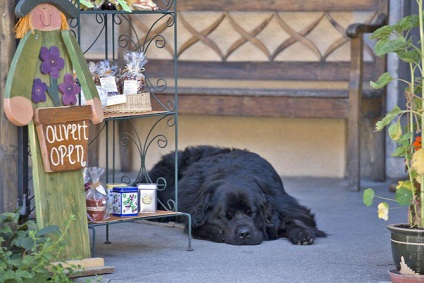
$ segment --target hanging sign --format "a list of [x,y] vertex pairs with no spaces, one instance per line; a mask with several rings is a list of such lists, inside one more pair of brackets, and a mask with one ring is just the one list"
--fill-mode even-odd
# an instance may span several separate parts
[[35,114],[34,121],[36,126],[43,162],[45,172],[58,172],[78,170],[86,167],[89,133],[89,121],[92,113],[91,106],[78,106],[47,108],[41,108],[35,109]]

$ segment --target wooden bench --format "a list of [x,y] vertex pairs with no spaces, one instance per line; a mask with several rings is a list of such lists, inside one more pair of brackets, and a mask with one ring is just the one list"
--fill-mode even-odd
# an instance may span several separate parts
[[[377,78],[385,69],[385,58],[376,58],[368,41],[363,34],[372,32],[386,22],[388,11],[388,1],[378,0],[305,0],[293,1],[289,0],[273,1],[219,0],[212,1],[196,0],[178,1],[178,72],[179,114],[286,117],[297,118],[329,118],[346,119],[347,139],[347,176],[351,187],[358,190],[360,183],[360,167],[363,172],[362,176],[376,180],[384,179],[384,134],[372,134],[375,123],[384,111],[384,93],[369,89],[369,81]],[[148,76],[173,78],[172,57],[169,52],[169,60],[164,56],[156,59],[154,54],[149,54]],[[139,29],[144,23],[138,22]],[[174,89],[169,87],[165,93]]]

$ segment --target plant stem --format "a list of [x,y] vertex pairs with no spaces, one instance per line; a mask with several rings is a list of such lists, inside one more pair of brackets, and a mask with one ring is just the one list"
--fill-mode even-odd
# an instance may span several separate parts
[[[408,128],[409,132],[414,132],[414,115],[420,115],[422,114],[418,111],[412,111],[413,107],[410,107],[409,111],[408,112],[409,123]],[[414,178],[412,175],[411,167],[411,163],[410,161],[406,161],[407,170],[410,182],[411,182],[411,188],[412,194],[414,199],[416,195],[416,189],[414,185]],[[408,219],[410,227],[412,227],[416,225],[414,217],[414,215],[417,215],[417,209],[415,205],[410,205],[408,212],[409,216]],[[414,67],[413,63],[409,63],[410,69],[411,82],[415,82],[415,76]],[[408,83],[410,90],[411,93],[415,93],[415,84],[413,83]],[[410,145],[412,145],[414,141],[414,135],[411,135],[410,140]],[[413,149],[410,149],[410,152],[407,154],[413,155],[414,151]],[[411,160],[411,158],[407,158],[407,160]],[[411,211],[414,210],[414,212]]]
[[375,196],[375,198],[381,199],[384,200],[396,202],[396,200],[389,198],[387,198],[379,196]]
[[[424,70],[424,46],[422,42],[424,39],[423,15],[423,0],[418,0],[419,20],[420,37],[421,53],[421,71]],[[424,208],[423,204],[424,200],[424,175],[421,175],[420,194],[420,223],[418,223],[419,228],[423,228],[424,226]],[[421,129],[422,129],[423,129],[424,123],[423,102],[424,104],[424,85],[422,79],[421,81],[421,103],[422,101],[421,108]],[[422,130],[421,131],[421,137],[424,138],[424,134]],[[422,151],[423,149],[423,145],[421,149]]]

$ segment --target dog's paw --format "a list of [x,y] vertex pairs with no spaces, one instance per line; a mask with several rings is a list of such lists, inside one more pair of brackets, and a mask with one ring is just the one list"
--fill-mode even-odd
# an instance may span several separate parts
[[287,235],[289,240],[294,244],[301,245],[309,245],[313,243],[314,241],[314,236],[312,232],[308,229],[303,227],[296,227],[291,229]]

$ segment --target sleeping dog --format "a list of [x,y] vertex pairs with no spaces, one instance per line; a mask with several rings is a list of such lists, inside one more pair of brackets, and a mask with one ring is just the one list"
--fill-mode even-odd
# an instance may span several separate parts
[[[294,244],[310,245],[314,242],[315,237],[325,237],[325,233],[318,229],[313,215],[308,208],[301,205],[291,196],[285,192],[281,179],[271,164],[257,154],[245,150],[215,147],[211,146],[196,146],[187,148],[183,151],[178,151],[178,189],[179,211],[189,213],[192,217],[192,235],[196,238],[236,245],[256,245],[265,240],[271,240],[286,237]],[[174,187],[175,177],[174,169],[175,165],[175,153],[171,153],[164,156],[152,169],[149,173],[151,180],[155,181],[162,177],[166,180],[168,189],[158,191],[158,199],[163,203],[175,197]]]

